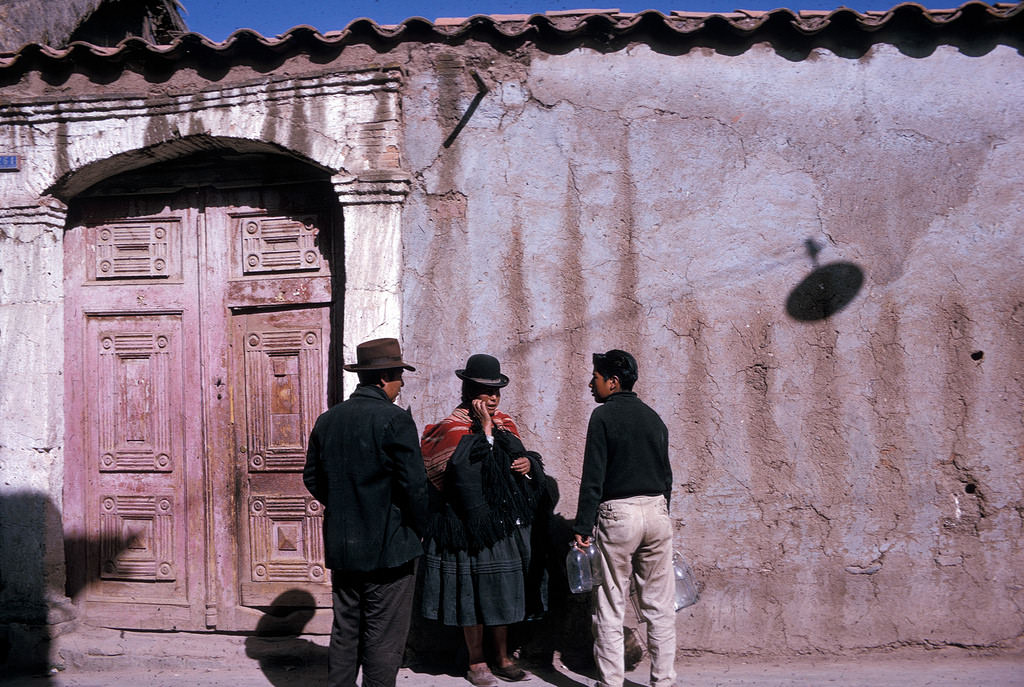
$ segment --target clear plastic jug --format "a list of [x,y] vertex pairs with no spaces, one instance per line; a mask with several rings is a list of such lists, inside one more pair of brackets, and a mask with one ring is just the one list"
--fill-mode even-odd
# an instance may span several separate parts
[[571,543],[566,559],[566,567],[567,579],[570,591],[574,594],[590,592],[593,587],[593,580],[591,562],[593,551],[593,545],[585,550],[581,550]]
[[674,597],[675,612],[694,604],[699,598],[699,592],[691,568],[679,552],[673,551]]

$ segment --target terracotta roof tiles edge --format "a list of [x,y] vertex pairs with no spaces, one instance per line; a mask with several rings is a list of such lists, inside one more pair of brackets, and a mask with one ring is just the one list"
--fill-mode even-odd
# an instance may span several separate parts
[[0,70],[11,68],[23,60],[65,61],[84,50],[98,58],[115,60],[127,53],[145,52],[166,58],[198,49],[221,53],[244,49],[248,45],[278,52],[295,48],[298,43],[309,40],[336,47],[351,42],[377,39],[388,42],[415,41],[429,38],[431,33],[440,39],[467,38],[480,31],[515,39],[539,30],[547,37],[576,38],[591,31],[604,35],[611,33],[621,37],[653,21],[660,22],[670,31],[681,36],[714,29],[724,29],[748,36],[776,19],[787,21],[799,34],[810,35],[826,30],[839,17],[852,17],[857,27],[866,32],[877,31],[899,16],[915,13],[934,27],[952,24],[969,13],[982,12],[995,21],[1009,21],[1024,13],[1024,2],[987,4],[978,0],[971,0],[954,9],[930,10],[915,1],[898,4],[884,12],[869,11],[864,13],[845,7],[827,11],[803,11],[796,13],[786,8],[763,11],[740,10],[728,13],[698,13],[673,10],[668,16],[654,10],[634,13],[620,13],[616,10],[579,10],[527,15],[476,15],[466,18],[437,19],[433,22],[421,17],[411,17],[396,25],[380,25],[368,18],[355,19],[342,30],[323,33],[311,26],[299,25],[275,37],[267,37],[251,29],[239,28],[223,41],[216,42],[200,34],[186,33],[167,44],[154,45],[137,38],[128,38],[111,48],[76,42],[61,50],[29,43],[14,53],[0,53]]

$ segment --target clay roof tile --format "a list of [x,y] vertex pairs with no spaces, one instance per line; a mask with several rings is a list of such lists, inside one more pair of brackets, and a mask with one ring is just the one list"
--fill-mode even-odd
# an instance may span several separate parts
[[395,25],[380,25],[367,18],[356,19],[342,30],[322,33],[309,26],[296,26],[277,37],[266,37],[249,29],[238,29],[223,42],[214,42],[198,34],[186,34],[160,47],[135,39],[123,41],[113,48],[101,49],[77,42],[60,51],[29,43],[15,52],[0,53],[0,70],[57,68],[85,50],[94,58],[116,60],[129,50],[135,59],[151,54],[165,61],[187,55],[198,60],[204,50],[222,59],[251,57],[253,52],[268,51],[278,54],[312,49],[317,44],[337,48],[351,42],[409,42],[443,39],[538,38],[549,44],[579,40],[590,35],[601,40],[627,40],[635,34],[640,41],[656,30],[660,40],[695,40],[705,33],[719,37],[728,32],[748,40],[761,30],[784,31],[778,42],[834,31],[874,33],[894,22],[911,22],[914,31],[955,27],[962,21],[963,31],[975,32],[989,26],[999,36],[1024,36],[1024,2],[987,4],[973,0],[951,10],[930,10],[917,3],[902,3],[884,12],[859,12],[843,7],[829,11],[797,11],[781,8],[768,11],[741,10],[728,13],[703,13],[675,10],[668,15],[652,10],[636,13],[622,13],[617,9],[589,9],[547,12],[543,14],[477,15],[466,18],[439,18],[432,21],[416,16]]

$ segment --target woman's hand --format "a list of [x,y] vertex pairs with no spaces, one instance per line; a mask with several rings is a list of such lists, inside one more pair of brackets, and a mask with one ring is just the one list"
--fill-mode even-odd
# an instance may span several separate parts
[[529,477],[531,467],[530,460],[527,458],[522,456],[513,460],[511,464],[511,469],[515,472],[525,477]]
[[493,420],[489,412],[485,401],[480,399],[473,399],[471,405],[474,416],[480,421],[483,432],[486,436],[492,436],[493,424]]

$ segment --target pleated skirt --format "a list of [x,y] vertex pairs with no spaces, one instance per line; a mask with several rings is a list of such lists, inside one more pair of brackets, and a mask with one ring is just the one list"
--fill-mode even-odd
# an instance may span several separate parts
[[505,625],[523,621],[526,611],[525,579],[530,560],[530,526],[523,526],[507,537],[478,552],[439,550],[433,540],[427,542],[424,566],[424,583],[422,599],[422,612],[424,616],[450,626]]

